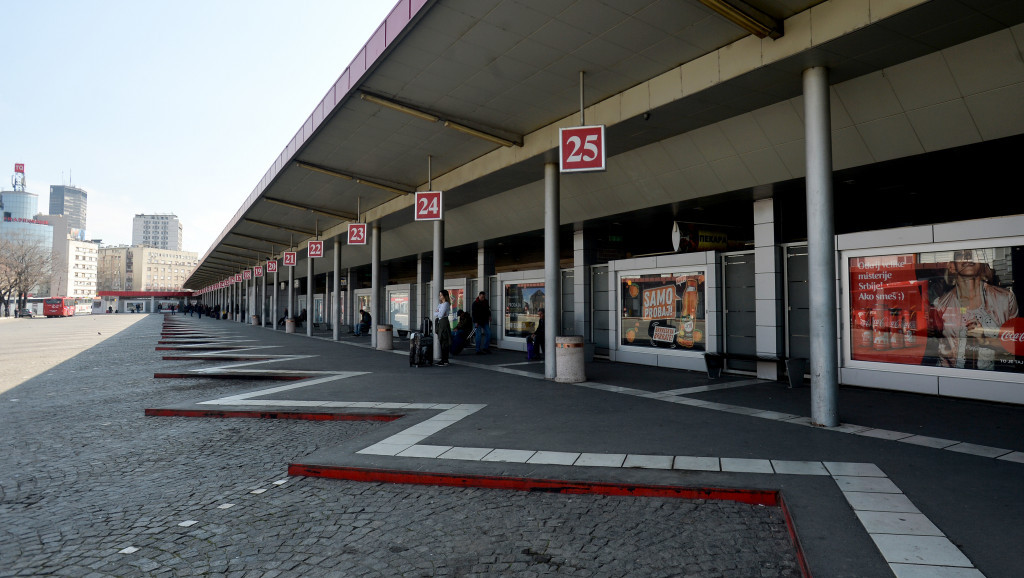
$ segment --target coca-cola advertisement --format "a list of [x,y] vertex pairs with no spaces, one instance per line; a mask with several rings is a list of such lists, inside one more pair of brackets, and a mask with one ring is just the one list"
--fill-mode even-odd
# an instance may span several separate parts
[[993,247],[851,258],[849,262],[851,355],[854,360],[990,371],[1024,372],[1024,318],[1020,318],[1016,294],[1024,288],[1024,278],[1019,281],[1014,276],[1016,268],[1024,266],[1024,247]]
[[663,273],[621,277],[622,314],[621,319],[621,345],[701,351],[705,349],[706,340],[705,297],[705,275],[700,272]]

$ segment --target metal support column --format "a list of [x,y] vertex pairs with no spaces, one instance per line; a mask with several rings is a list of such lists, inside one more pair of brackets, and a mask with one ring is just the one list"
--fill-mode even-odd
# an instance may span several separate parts
[[333,257],[333,281],[334,291],[331,297],[331,315],[329,320],[332,328],[332,337],[335,341],[339,340],[341,319],[338,313],[340,310],[340,257],[341,251],[340,236],[335,236],[333,243],[334,254]]
[[[433,291],[428,296],[426,300],[426,312],[433,323],[434,315],[438,302],[438,295],[444,287],[443,257],[444,237],[445,232],[443,219],[434,222],[432,277],[433,281]],[[434,362],[441,360],[440,343],[436,330],[434,333]]]
[[287,312],[286,319],[295,319],[294,304],[294,272],[295,266],[288,266],[288,282],[287,295],[286,310]]
[[307,253],[307,271],[306,304],[306,317],[305,321],[306,327],[306,336],[312,336],[312,330],[314,314],[313,292],[314,286],[314,258]]
[[274,331],[277,331],[277,319],[278,303],[279,281],[278,271],[275,269],[274,273],[273,292],[271,302],[271,323]]
[[377,345],[376,327],[380,322],[380,300],[379,295],[381,290],[380,281],[380,273],[381,235],[379,222],[375,221],[372,225],[371,242],[371,278],[370,313],[372,320],[370,330],[371,346],[375,349]]
[[836,299],[835,245],[833,214],[832,163],[830,115],[830,96],[827,68],[815,67],[803,71],[803,83],[805,111],[807,232],[808,238],[808,265],[810,332],[811,419],[814,424],[833,428],[839,424],[837,403],[838,383],[838,345]]
[[556,338],[559,332],[561,316],[560,311],[560,266],[559,261],[560,179],[558,164],[549,162],[544,165],[545,184],[544,189],[545,210],[544,247],[545,308],[544,363],[545,378],[553,380],[556,376],[556,359],[555,350]]

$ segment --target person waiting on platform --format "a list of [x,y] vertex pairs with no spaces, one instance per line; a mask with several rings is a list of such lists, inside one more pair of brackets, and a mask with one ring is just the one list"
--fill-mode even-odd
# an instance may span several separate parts
[[283,314],[283,315],[278,321],[278,326],[284,326],[286,321],[289,317],[287,308],[285,308]]
[[368,334],[372,321],[370,314],[361,307],[359,310],[360,321],[355,325],[354,331],[354,335],[357,336]]
[[307,311],[304,307],[296,320],[296,326],[300,328],[304,322],[305,324],[307,317]]
[[534,344],[537,354],[537,358],[540,359],[543,357],[543,350],[545,335],[544,308],[540,308],[538,311],[539,318],[535,330],[530,336],[530,338]]

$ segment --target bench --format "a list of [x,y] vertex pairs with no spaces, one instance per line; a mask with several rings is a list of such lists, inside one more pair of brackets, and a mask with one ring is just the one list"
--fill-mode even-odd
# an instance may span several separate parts
[[802,385],[804,374],[806,370],[808,360],[804,358],[790,358],[783,356],[756,354],[749,354],[726,352],[705,352],[704,358],[709,379],[716,379],[720,377],[726,360],[758,362],[759,361],[785,363],[790,388]]

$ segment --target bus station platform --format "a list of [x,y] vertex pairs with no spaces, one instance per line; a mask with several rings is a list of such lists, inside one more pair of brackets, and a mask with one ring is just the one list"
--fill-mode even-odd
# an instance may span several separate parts
[[805,576],[991,577],[1020,575],[1019,547],[1024,535],[1024,407],[848,387],[839,391],[840,427],[820,428],[810,423],[810,389],[731,373],[714,380],[701,373],[601,361],[586,364],[587,381],[568,385],[543,379],[543,362],[527,362],[524,353],[498,350],[491,355],[474,355],[470,347],[447,367],[410,367],[406,341],[396,341],[396,351],[370,350],[368,339],[344,335],[338,342],[212,319],[166,316],[158,347],[167,367],[155,377],[196,380],[226,379],[238,385],[235,393],[213,399],[198,398],[146,410],[152,416],[291,419],[368,419],[386,422],[367,435],[321,449],[289,465],[290,475],[358,480],[501,488],[533,491],[717,499],[780,506],[788,520]]

